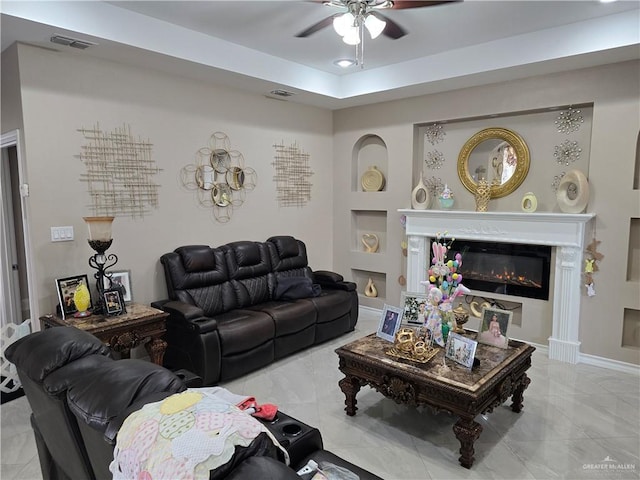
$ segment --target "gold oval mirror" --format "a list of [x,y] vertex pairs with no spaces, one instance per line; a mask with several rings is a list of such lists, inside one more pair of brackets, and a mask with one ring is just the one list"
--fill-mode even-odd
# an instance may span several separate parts
[[197,167],[195,174],[196,183],[200,189],[206,190],[210,190],[214,188],[214,171],[213,167],[206,165],[201,166]]
[[524,140],[516,133],[510,130],[502,128],[487,128],[475,134],[465,143],[460,152],[458,160],[458,175],[465,188],[475,195],[478,181],[485,178],[491,185],[491,198],[498,198],[506,196],[516,190],[522,183],[526,177],[530,164],[530,156],[528,148]]

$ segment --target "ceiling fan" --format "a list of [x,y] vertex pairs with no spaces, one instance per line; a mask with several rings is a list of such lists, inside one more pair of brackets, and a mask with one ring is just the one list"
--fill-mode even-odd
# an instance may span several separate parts
[[[373,38],[381,34],[393,39],[399,39],[408,33],[402,27],[392,20],[378,11],[391,8],[395,10],[428,7],[461,1],[460,0],[421,1],[409,0],[405,1],[393,0],[311,0],[315,3],[321,3],[327,6],[340,8],[344,10],[334,14],[312,25],[294,36],[301,38],[305,38],[326,27],[333,24],[337,32],[342,36],[345,43],[354,44],[348,35],[343,35],[340,30],[345,31],[350,27],[355,27],[356,18],[362,20]],[[348,25],[350,20],[352,24]]]

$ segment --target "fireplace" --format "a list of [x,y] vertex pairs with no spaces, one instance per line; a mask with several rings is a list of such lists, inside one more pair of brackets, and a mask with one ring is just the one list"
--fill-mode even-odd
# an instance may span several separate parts
[[[449,238],[485,242],[508,242],[516,244],[531,244],[551,247],[554,251],[553,264],[552,332],[549,338],[549,358],[575,364],[579,361],[580,351],[579,330],[580,325],[581,275],[586,226],[596,215],[592,213],[585,214],[500,212],[480,212],[400,209],[399,213],[406,216],[406,233],[408,241],[406,288],[408,292],[422,292],[424,288],[420,282],[424,280],[425,266],[430,264],[431,255],[430,240],[445,230]],[[463,284],[466,284],[467,260],[463,259]],[[523,307],[523,314],[528,316]]]
[[491,242],[464,240],[457,240],[452,242],[450,258],[457,252],[463,253],[463,265],[460,272],[463,276],[463,283],[468,289],[545,300],[549,300],[549,291],[551,256],[551,246]]

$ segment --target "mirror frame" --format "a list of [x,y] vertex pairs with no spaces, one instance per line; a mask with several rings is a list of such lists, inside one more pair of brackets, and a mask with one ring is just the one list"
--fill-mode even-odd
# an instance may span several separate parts
[[491,185],[491,198],[501,198],[513,192],[522,184],[528,173],[530,165],[530,154],[527,144],[521,136],[511,130],[503,128],[486,128],[473,135],[463,146],[459,154],[457,167],[459,179],[468,191],[475,195],[477,191],[477,185],[470,174],[469,167],[469,158],[473,150],[481,143],[486,140],[496,139],[505,141],[515,148],[517,158],[517,166],[515,171],[511,178],[502,185]]

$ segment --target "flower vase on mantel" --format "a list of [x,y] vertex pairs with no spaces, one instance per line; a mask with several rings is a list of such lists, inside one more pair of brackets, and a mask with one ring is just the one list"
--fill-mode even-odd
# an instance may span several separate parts
[[446,183],[443,190],[440,194],[438,198],[440,206],[443,209],[448,210],[452,208],[455,202],[454,198],[453,193]]

